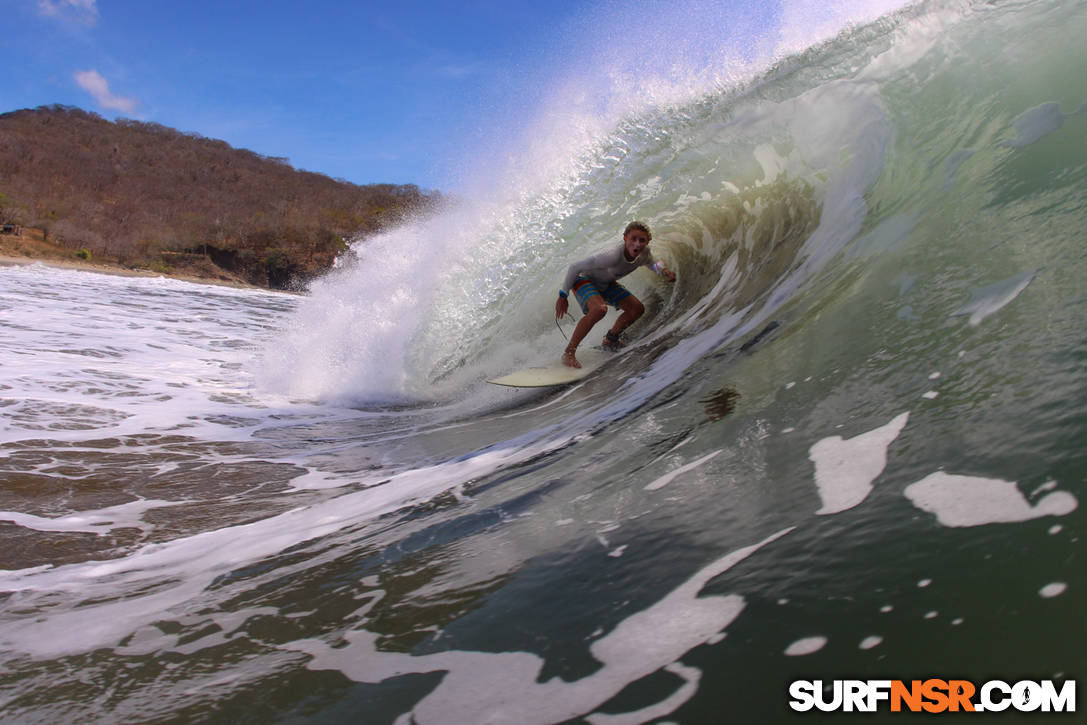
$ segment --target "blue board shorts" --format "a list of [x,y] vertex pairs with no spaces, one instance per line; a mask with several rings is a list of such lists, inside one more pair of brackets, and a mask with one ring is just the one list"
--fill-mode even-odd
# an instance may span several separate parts
[[626,288],[617,282],[613,282],[601,292],[594,283],[584,277],[579,277],[571,289],[574,293],[581,307],[583,313],[588,313],[588,300],[595,295],[601,296],[605,302],[619,309],[619,302],[632,295]]

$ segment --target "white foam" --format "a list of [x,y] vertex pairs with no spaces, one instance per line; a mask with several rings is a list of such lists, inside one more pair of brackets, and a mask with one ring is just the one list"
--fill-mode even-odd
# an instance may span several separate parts
[[185,643],[181,643],[181,635],[176,633],[167,633],[152,625],[141,628],[126,639],[123,645],[116,647],[114,651],[124,656],[160,655],[164,652],[171,652],[185,655],[190,655],[201,650],[220,646],[229,641],[231,636],[250,619],[257,616],[275,616],[280,612],[274,607],[258,606],[230,612],[216,612],[201,618],[191,617],[183,618],[182,625],[195,625],[209,623],[216,625],[214,629],[195,639],[186,638]]
[[969,325],[977,326],[988,317],[1001,310],[1024,291],[1034,278],[1036,271],[1032,270],[984,287],[970,289],[971,301],[952,312],[952,316],[962,316],[969,315]]
[[[45,659],[113,645],[138,628],[161,619],[163,612],[184,606],[201,595],[221,573],[273,555],[304,542],[421,501],[427,501],[470,480],[529,459],[567,443],[568,439],[519,444],[488,451],[451,463],[416,469],[392,476],[388,484],[346,494],[306,508],[296,509],[251,523],[212,530],[168,542],[146,546],[126,557],[104,561],[92,561],[53,567],[0,572],[0,590],[14,592],[25,608],[33,608],[35,599],[51,600],[56,593],[69,592],[98,603],[63,610],[55,609],[48,618],[13,620],[0,625],[0,645]],[[119,590],[143,593],[118,600],[112,594]]]
[[877,635],[873,635],[864,638],[859,644],[859,648],[863,650],[868,650],[877,646],[883,642],[883,638]]
[[104,534],[115,529],[128,528],[138,528],[146,531],[152,527],[142,520],[142,514],[147,510],[164,507],[180,505],[179,502],[141,499],[123,504],[61,517],[51,518],[10,511],[0,511],[0,521],[10,521],[22,527],[45,532],[85,532]]
[[677,477],[689,471],[696,469],[722,452],[723,450],[719,449],[696,460],[690,463],[680,467],[656,479],[644,487],[647,491],[657,490],[666,486],[670,483]]
[[672,713],[696,694],[701,678],[701,670],[675,662],[662,669],[681,678],[684,682],[674,693],[664,700],[634,712],[616,714],[594,713],[583,718],[592,725],[641,725]]
[[1056,490],[1058,487],[1058,483],[1053,480],[1049,480],[1038,486],[1031,494],[1032,496],[1036,496],[1044,492]]
[[812,636],[797,640],[792,643],[785,649],[784,654],[787,656],[805,656],[816,652],[822,649],[827,643],[828,639],[823,636]]
[[902,413],[884,426],[847,440],[837,436],[824,439],[813,445],[809,452],[809,457],[815,464],[815,480],[823,505],[816,513],[822,515],[838,513],[860,504],[869,495],[874,480],[882,473],[887,461],[887,449],[907,424],[909,413]]
[[312,670],[337,670],[356,682],[376,683],[410,673],[446,672],[435,689],[419,701],[405,718],[422,725],[451,722],[476,723],[514,722],[524,725],[551,723],[584,716],[616,695],[630,684],[663,668],[683,678],[684,685],[664,700],[639,711],[618,716],[594,714],[590,722],[641,722],[640,716],[663,717],[693,696],[697,688],[696,670],[677,663],[691,648],[713,641],[740,615],[745,605],[741,595],[698,596],[708,582],[792,529],[782,530],[759,543],[733,552],[705,567],[652,606],[621,621],[610,633],[590,644],[590,652],[602,665],[592,674],[573,682],[556,677],[540,682],[544,660],[532,653],[451,651],[418,656],[379,650],[379,634],[358,628],[343,634],[348,645],[334,647],[313,638],[283,644],[284,649],[306,652],[313,658],[307,665]]
[[[344,487],[348,485],[368,482],[353,480],[337,474],[329,473],[318,470],[308,470],[304,473],[292,479],[289,483],[291,487],[298,490],[319,490]],[[380,480],[384,480],[384,476],[377,479],[368,483],[376,483]]]
[[0,400],[8,404],[0,421],[0,442],[48,439],[73,442],[184,429],[188,436],[213,435],[218,442],[246,437],[247,429],[236,421],[244,417],[265,418],[265,402],[254,398],[245,366],[253,355],[249,344],[268,335],[267,318],[290,309],[298,300],[293,296],[144,278],[130,278],[61,269],[16,266],[0,268],[0,282],[5,286],[5,333],[0,339],[0,391]]
[[935,515],[941,524],[951,527],[966,527],[997,523],[1020,522],[1049,515],[1062,516],[1076,509],[1078,502],[1073,494],[1063,491],[1049,493],[1032,506],[1018,489],[1014,482],[977,477],[953,475],[938,471],[907,487],[904,493],[916,507]]
[[1054,582],[1042,587],[1039,591],[1039,595],[1044,598],[1052,598],[1063,594],[1067,589],[1067,584],[1063,582]]

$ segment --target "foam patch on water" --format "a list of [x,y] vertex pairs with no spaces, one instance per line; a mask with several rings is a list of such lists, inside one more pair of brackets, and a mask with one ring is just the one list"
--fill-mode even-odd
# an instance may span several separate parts
[[9,521],[25,528],[46,532],[85,532],[99,534],[104,534],[116,529],[129,528],[137,528],[147,531],[152,526],[143,521],[142,514],[148,510],[169,506],[181,505],[177,502],[142,499],[119,505],[55,518],[45,517],[11,511],[0,511],[0,521]]
[[887,462],[887,451],[891,443],[897,438],[909,419],[909,413],[902,413],[884,426],[847,440],[837,436],[824,439],[813,445],[809,452],[809,457],[815,464],[815,480],[822,503],[821,507],[816,513],[820,515],[834,514],[854,507],[863,502],[872,489],[874,480],[883,472]]
[[[609,633],[591,644],[589,650],[602,666],[591,675],[569,683],[557,677],[541,682],[539,676],[546,662],[537,655],[525,652],[488,653],[458,650],[418,656],[381,651],[378,647],[379,634],[358,628],[344,634],[347,645],[334,647],[318,639],[303,639],[282,646],[286,649],[304,652],[313,657],[307,666],[314,670],[337,670],[356,682],[375,683],[408,674],[446,672],[437,687],[416,704],[408,717],[421,725],[450,722],[479,723],[485,722],[554,723],[588,714],[640,679],[663,669],[679,676],[685,684],[661,703],[625,716],[663,717],[695,695],[698,671],[677,661],[691,649],[717,639],[744,609],[743,596],[698,596],[706,584],[763,547],[791,531],[787,528],[756,544],[730,553],[704,568],[652,606],[623,620]],[[588,718],[590,722],[628,721],[597,713]]]
[[1064,516],[1076,509],[1079,503],[1073,494],[1063,491],[1050,492],[1032,506],[1019,490],[1015,482],[937,472],[907,487],[904,492],[917,508],[933,514],[941,524],[951,527],[967,527],[998,523],[1021,522],[1045,516]]
[[1039,591],[1039,595],[1044,598],[1052,598],[1063,594],[1067,589],[1067,584],[1063,582],[1054,582],[1042,587]]
[[213,612],[206,616],[196,617],[183,617],[177,624],[183,627],[210,624],[214,627],[204,627],[205,634],[194,639],[175,633],[168,633],[151,624],[137,630],[124,640],[123,644],[113,650],[122,656],[160,655],[167,652],[183,655],[191,655],[202,650],[226,644],[237,631],[251,618],[261,616],[274,616],[279,613],[275,607],[257,606],[230,612]]
[[[452,461],[391,474],[378,485],[250,523],[211,530],[167,542],[148,545],[123,558],[0,572],[0,590],[13,593],[10,601],[28,610],[49,606],[50,617],[16,619],[0,625],[0,646],[42,659],[117,645],[135,630],[162,619],[164,612],[182,613],[208,593],[208,588],[220,575],[310,541],[415,504],[430,501],[443,493],[459,490],[465,483],[518,465],[564,447],[584,435],[584,421],[575,415],[561,431],[532,432],[503,442],[500,446],[472,452]],[[121,599],[114,597],[116,591],[140,592]]]
[[1019,296],[1033,280],[1038,270],[1032,270],[981,288],[970,288],[971,301],[953,312],[952,316],[962,316],[969,315],[969,325],[977,326],[988,317],[1002,309]]
[[877,635],[873,635],[864,638],[859,645],[859,648],[863,650],[870,650],[877,646],[883,642],[883,637]]
[[824,648],[829,640],[824,636],[812,636],[797,640],[792,643],[785,649],[784,654],[787,656],[803,656],[812,654]]
[[1061,112],[1059,102],[1047,102],[1027,110],[1014,119],[1012,126],[1016,134],[1015,138],[1003,140],[1003,144],[1010,147],[1017,148],[1030,145],[1058,130],[1063,126],[1065,120],[1074,114],[1065,114]]
[[0,403],[6,411],[0,419],[0,443],[31,440],[80,441],[184,429],[190,435],[207,432],[220,441],[245,435],[217,421],[246,413],[264,418],[265,403],[251,395],[251,379],[245,369],[252,356],[251,344],[268,333],[267,319],[282,314],[296,303],[294,296],[149,278],[131,278],[36,266],[0,267],[0,281],[5,287],[5,307],[0,313],[0,356],[0,392]]
[[723,451],[719,449],[690,463],[680,467],[656,479],[644,487],[648,491],[657,490],[664,487],[673,481],[677,477],[691,470],[696,469],[722,452]]

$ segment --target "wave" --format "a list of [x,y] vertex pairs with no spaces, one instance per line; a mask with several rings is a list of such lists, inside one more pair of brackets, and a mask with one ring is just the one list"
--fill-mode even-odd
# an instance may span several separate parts
[[[892,251],[906,238],[923,233],[924,219],[938,207],[983,208],[976,180],[1001,194],[1016,183],[1014,152],[1080,122],[1084,92],[1057,70],[1074,60],[1079,46],[1058,44],[1033,62],[1030,74],[1052,67],[1049,99],[1032,104],[1008,78],[1025,72],[1014,54],[999,46],[1010,26],[1026,46],[1047,34],[1063,38],[1084,22],[1077,4],[1027,2],[995,7],[987,3],[933,2],[907,7],[867,25],[850,26],[848,5],[838,18],[838,35],[806,47],[796,39],[804,7],[790,5],[761,51],[744,59],[746,74],[693,71],[669,93],[642,93],[636,102],[605,104],[620,111],[588,132],[584,125],[550,118],[534,129],[545,141],[522,149],[537,174],[523,175],[524,163],[506,169],[482,201],[463,199],[436,215],[354,244],[335,272],[314,285],[296,317],[263,357],[263,385],[296,397],[373,404],[444,405],[475,397],[477,407],[502,403],[480,381],[510,369],[555,358],[563,343],[551,312],[556,289],[568,263],[616,242],[629,219],[644,219],[654,228],[653,251],[680,273],[673,288],[639,271],[625,281],[650,310],[633,331],[645,347],[697,338],[702,353],[814,304],[803,297],[832,260],[854,265]],[[630,96],[618,80],[607,97]],[[698,17],[702,6],[687,4],[683,18]],[[813,38],[828,36],[826,25],[810,29]],[[665,382],[683,372],[658,370]],[[804,46],[800,52],[783,56],[780,49]]]
[[[316,285],[289,333],[268,354],[267,384],[302,397],[351,397],[371,401],[421,401],[453,395],[485,376],[525,362],[554,356],[559,344],[551,314],[555,289],[568,263],[615,241],[630,218],[648,219],[655,230],[654,250],[682,273],[674,291],[644,279],[630,279],[636,293],[646,297],[652,314],[641,326],[643,337],[661,329],[688,334],[777,291],[775,304],[790,296],[804,278],[855,235],[866,215],[864,197],[881,173],[891,130],[879,100],[879,83],[838,78],[844,55],[858,55],[855,41],[845,39],[818,53],[779,59],[758,76],[724,85],[719,76],[682,86],[683,94],[640,94],[637,112],[626,111],[609,128],[587,135],[562,127],[565,135],[526,151],[535,166],[550,170],[548,177],[527,179],[507,168],[518,184],[487,202],[461,202],[438,215],[355,244],[337,272]],[[555,133],[561,123],[550,118],[535,134]]]

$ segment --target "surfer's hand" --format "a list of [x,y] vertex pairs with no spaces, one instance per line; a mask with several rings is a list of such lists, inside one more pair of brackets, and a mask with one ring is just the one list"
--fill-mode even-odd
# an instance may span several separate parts
[[559,297],[556,302],[556,318],[561,318],[565,316],[568,310],[568,302],[567,298]]

